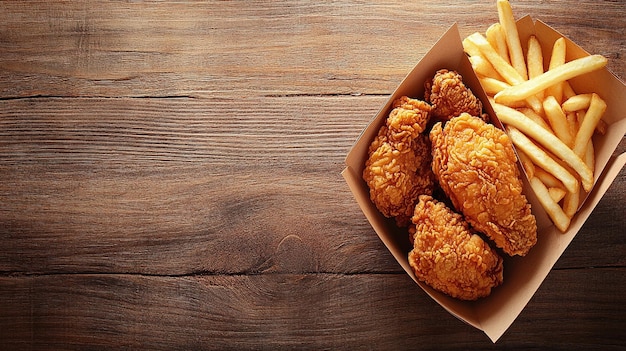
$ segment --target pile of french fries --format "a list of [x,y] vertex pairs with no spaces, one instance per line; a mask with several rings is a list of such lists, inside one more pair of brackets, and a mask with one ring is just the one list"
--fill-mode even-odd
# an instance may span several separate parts
[[[596,132],[604,134],[608,125],[601,120],[607,105],[596,93],[577,94],[567,80],[603,68],[607,63],[607,59],[600,55],[592,55],[566,62],[566,43],[564,37],[556,40],[550,53],[544,53],[536,37],[531,36],[527,43],[522,43],[519,37],[511,6],[508,0],[497,0],[498,21],[489,27],[484,34],[478,33],[471,34],[463,40],[463,46],[496,114],[505,127],[506,131],[517,150],[519,158],[537,198],[557,228],[565,233],[585,196],[593,187],[595,162],[592,135]],[[550,55],[549,66],[544,70],[544,55]],[[526,58],[521,45],[527,45]]]

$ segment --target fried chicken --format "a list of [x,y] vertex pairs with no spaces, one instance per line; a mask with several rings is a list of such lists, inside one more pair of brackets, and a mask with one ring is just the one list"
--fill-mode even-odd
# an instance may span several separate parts
[[454,297],[465,300],[475,300],[481,297],[488,296],[493,288],[501,284],[503,280],[503,259],[478,235],[472,232],[468,224],[461,215],[454,212],[443,203],[438,201],[427,195],[421,195],[414,211],[412,222],[415,226],[413,230],[413,248],[409,253],[409,262],[417,278],[423,281],[435,289]]
[[432,113],[433,117],[442,121],[447,121],[453,117],[458,116],[464,112],[474,116],[479,116],[488,122],[488,115],[482,113],[482,103],[462,81],[462,76],[455,71],[450,71],[446,69],[442,69],[437,71],[432,80],[425,82],[425,98],[433,107]]
[[434,125],[430,133],[433,159],[432,167],[439,184],[454,206],[477,231],[484,233],[507,254],[524,256],[537,241],[537,230],[536,221],[526,197],[522,193],[522,183],[511,141],[505,133],[496,127],[468,114],[450,119],[443,128],[441,121]]
[[427,134],[423,133],[428,122],[431,108],[428,104],[422,101],[404,96],[396,100],[392,105],[393,109],[386,120],[386,124],[381,127],[377,136],[369,148],[369,155],[363,173],[363,178],[369,186],[371,199],[381,213],[387,217],[394,217],[398,226],[404,227],[408,224],[419,194],[431,194],[434,183],[434,177],[431,166],[430,142]]

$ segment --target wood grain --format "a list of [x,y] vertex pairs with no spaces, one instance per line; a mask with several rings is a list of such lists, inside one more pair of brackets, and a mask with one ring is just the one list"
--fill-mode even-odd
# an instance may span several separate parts
[[[33,100],[6,100],[0,134],[0,154],[5,162],[0,173],[4,191],[0,195],[4,205],[0,211],[7,220],[4,231],[9,251],[0,261],[0,271],[42,271],[55,270],[184,274],[196,271],[236,273],[271,270],[277,264],[281,270],[321,271],[384,269],[398,269],[379,259],[375,251],[348,261],[349,255],[337,253],[363,246],[381,248],[340,176],[344,158],[360,131],[351,125],[364,125],[382,102],[382,98],[309,98],[300,98],[295,110],[289,98],[252,99],[244,106],[222,101],[211,103],[189,99],[87,99],[75,100],[71,109],[63,99],[37,100],[46,110],[28,109]],[[293,257],[308,257],[308,262],[274,262],[282,255],[292,255],[291,250],[305,251]],[[226,251],[231,259],[223,260]]]
[[[484,30],[497,19],[494,1],[389,1],[376,4],[343,0],[325,4],[302,1],[197,1],[67,2],[63,1],[0,1],[0,349],[23,350],[137,349],[164,350],[217,349],[465,349],[469,348],[624,349],[625,345],[624,244],[626,177],[624,169],[519,318],[495,346],[481,332],[455,319],[420,290],[402,270],[375,234],[358,207],[340,174],[348,150],[400,81],[452,23],[457,22],[463,35]],[[558,2],[513,1],[515,13],[543,19],[592,53],[607,55],[610,69],[619,77],[626,77],[623,6],[619,1],[567,1]],[[624,140],[615,153],[626,152]]]
[[[428,296],[404,274],[363,274],[355,275],[315,274],[282,274],[163,277],[128,275],[61,275],[0,278],[1,290],[0,320],[5,321],[0,332],[0,345],[6,349],[57,349],[110,348],[166,350],[213,349],[357,349],[384,349],[407,350],[416,348],[465,350],[469,348],[493,349],[516,347],[567,350],[578,348],[618,349],[624,343],[621,326],[626,322],[625,306],[614,304],[626,286],[614,269],[598,269],[593,271],[566,270],[554,271],[518,321],[496,346],[485,343],[486,336],[477,333],[431,302]],[[554,290],[568,290],[556,296]]]
[[[87,1],[66,2],[48,1],[1,2],[0,12],[4,13],[0,43],[0,97],[44,96],[83,97],[170,96],[225,97],[326,94],[388,94],[452,23],[458,22],[463,36],[484,29],[498,19],[494,1],[446,2],[430,0],[420,2],[398,1],[375,4],[347,1],[319,4],[306,1],[248,1],[245,6],[237,2],[214,1],[206,2],[151,1],[98,3],[95,7]],[[606,55],[610,60],[609,67],[620,77],[626,77],[623,61],[626,51],[620,39],[625,35],[623,25],[616,25],[613,14],[624,12],[620,1],[565,1],[556,6],[548,2],[516,1],[514,7],[517,18],[527,14],[545,21],[591,52]]]

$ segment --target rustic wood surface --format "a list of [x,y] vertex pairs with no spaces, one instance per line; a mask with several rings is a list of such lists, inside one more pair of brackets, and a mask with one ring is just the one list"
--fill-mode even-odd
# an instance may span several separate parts
[[[370,227],[340,175],[345,157],[356,138],[406,74],[452,23],[458,22],[462,36],[484,29],[498,19],[494,1],[389,1],[378,4],[356,1],[313,2],[305,1],[110,1],[40,1],[0,1],[0,350],[123,349],[178,350],[201,349],[466,349],[470,348],[617,349],[626,348],[626,243],[624,239],[626,171],[622,171],[590,218],[515,323],[494,346],[482,332],[457,320],[432,301],[401,269]],[[512,1],[517,18],[529,14],[551,25],[589,51],[609,57],[609,67],[619,78],[626,79],[626,5],[621,1],[570,0],[557,2]],[[626,151],[623,140],[617,152]]]

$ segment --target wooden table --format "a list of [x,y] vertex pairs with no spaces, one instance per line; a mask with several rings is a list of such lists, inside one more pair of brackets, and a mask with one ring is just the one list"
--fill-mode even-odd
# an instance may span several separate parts
[[[162,350],[219,349],[484,349],[497,348],[606,349],[626,347],[626,245],[624,241],[626,174],[623,170],[587,222],[521,315],[495,346],[482,332],[457,320],[431,300],[402,270],[373,232],[341,176],[345,156],[357,137],[406,74],[451,24],[458,21],[462,35],[484,30],[497,19],[495,2],[443,1],[332,2],[286,1],[146,1],[116,2],[0,1],[0,349],[139,349]],[[528,14],[549,23],[589,51],[609,57],[609,68],[620,78],[626,78],[626,6],[620,1],[567,0],[559,2],[513,1],[516,18]],[[617,152],[626,151],[622,141]]]

